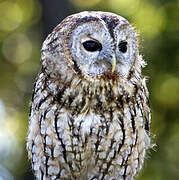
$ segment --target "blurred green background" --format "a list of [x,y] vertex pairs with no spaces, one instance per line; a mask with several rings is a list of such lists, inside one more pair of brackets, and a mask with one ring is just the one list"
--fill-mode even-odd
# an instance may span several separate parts
[[98,10],[114,12],[128,19],[136,28],[140,34],[140,50],[148,64],[144,70],[144,74],[149,77],[148,84],[150,95],[150,99],[152,110],[152,132],[153,142],[157,144],[148,154],[143,170],[137,178],[139,180],[179,180],[179,1],[177,0],[50,0],[0,0],[0,180],[34,180],[27,157],[25,146],[26,136],[28,125],[29,102],[30,102],[34,79],[40,67],[40,48],[45,38],[60,21],[68,15],[84,10]]

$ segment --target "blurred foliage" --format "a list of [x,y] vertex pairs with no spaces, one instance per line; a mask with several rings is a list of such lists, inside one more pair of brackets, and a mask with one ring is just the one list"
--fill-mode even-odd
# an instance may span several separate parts
[[[85,1],[83,0],[71,0],[67,1],[58,1],[58,5],[63,7],[64,3],[68,3],[75,13],[84,10],[97,10],[114,12],[128,19],[136,28],[140,33],[141,52],[148,64],[144,71],[145,75],[149,77],[148,85],[150,93],[150,98],[152,110],[152,130],[153,142],[157,145],[148,154],[143,170],[139,175],[138,180],[166,180],[170,179],[175,180],[179,180],[179,112],[179,37],[179,12],[179,0],[95,0]],[[44,32],[48,32],[43,26],[45,19],[43,15],[47,10],[39,0],[0,0],[0,97],[0,179],[5,180],[10,180],[33,179],[30,172],[30,167],[25,149],[25,145],[28,122],[29,103],[31,96],[33,82],[40,66],[39,60],[40,58],[40,50],[43,39]],[[44,1],[47,3],[57,3],[57,1]],[[60,18],[64,18],[67,14],[62,14]],[[56,25],[60,22],[56,19]]]

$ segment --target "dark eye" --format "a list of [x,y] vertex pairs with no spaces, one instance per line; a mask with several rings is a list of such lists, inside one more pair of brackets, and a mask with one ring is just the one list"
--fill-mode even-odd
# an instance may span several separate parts
[[122,51],[120,52],[125,53],[127,50],[127,42],[125,41],[121,42],[119,44],[119,51]]
[[92,52],[96,51],[100,51],[102,49],[102,45],[98,42],[94,41],[87,41],[83,43],[83,47],[88,51]]

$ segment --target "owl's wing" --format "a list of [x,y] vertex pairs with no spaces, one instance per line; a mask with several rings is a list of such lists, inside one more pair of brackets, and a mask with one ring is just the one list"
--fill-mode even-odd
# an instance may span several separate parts
[[[42,67],[36,79],[34,86],[31,104],[29,122],[29,128],[27,140],[27,147],[28,155],[32,163],[32,167],[35,172],[36,176],[40,178],[37,179],[43,179],[45,175],[45,171],[51,174],[55,173],[58,177],[58,171],[54,172],[54,171],[59,169],[59,162],[58,164],[59,158],[56,157],[63,157],[63,160],[66,161],[66,154],[64,146],[64,139],[59,134],[59,128],[62,117],[59,116],[59,112],[62,106],[61,99],[65,90],[67,85],[63,83],[60,83],[60,79],[53,80],[46,72]],[[51,166],[50,163],[52,160],[55,165]],[[65,130],[65,124],[63,124],[64,128]],[[62,147],[63,151],[60,150]]]

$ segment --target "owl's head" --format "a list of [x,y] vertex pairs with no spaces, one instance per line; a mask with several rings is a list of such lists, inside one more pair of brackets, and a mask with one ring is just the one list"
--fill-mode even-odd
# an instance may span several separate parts
[[137,65],[139,72],[142,65],[142,60],[139,55],[136,34],[134,30],[127,20],[122,17],[112,13],[100,12],[91,12],[82,12],[68,17],[58,25],[45,41],[42,49],[42,53],[46,51],[46,55],[50,58],[43,58],[41,59],[50,59],[49,61],[52,65],[51,67],[56,69],[65,73],[66,69],[65,64],[69,68],[76,74],[82,76],[90,81],[103,78],[109,79],[110,78],[128,78],[135,70]]

